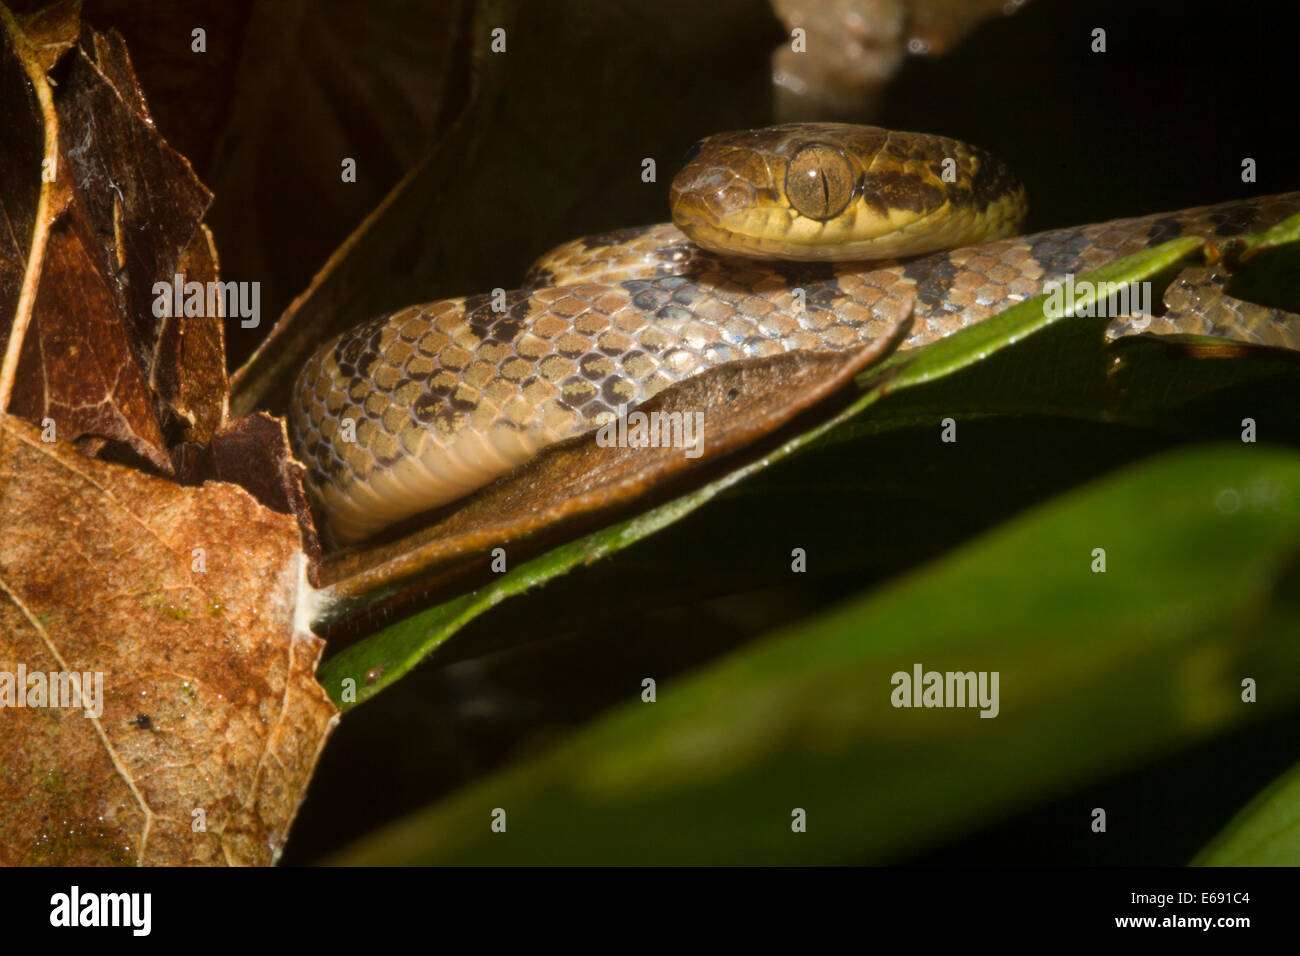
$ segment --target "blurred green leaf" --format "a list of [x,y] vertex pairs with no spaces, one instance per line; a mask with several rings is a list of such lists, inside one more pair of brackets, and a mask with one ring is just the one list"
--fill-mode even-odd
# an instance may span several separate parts
[[[888,589],[735,654],[678,685],[659,686],[657,704],[629,703],[538,759],[515,767],[346,850],[335,863],[781,863],[891,860],[1043,796],[1290,706],[1300,697],[1300,602],[1284,572],[1300,541],[1300,457],[1290,451],[1219,444],[1164,455],[1041,507]],[[999,716],[982,720],[975,709],[891,707],[892,674],[924,670],[999,672]],[[1256,705],[1241,702],[1240,680],[1270,674],[1270,693]],[[499,806],[509,814],[507,834],[490,832],[490,813]],[[794,807],[808,811],[807,833],[790,832]],[[1093,572],[1097,547],[1106,551],[1106,573]]]
[[1297,764],[1272,783],[1244,808],[1193,860],[1193,865],[1212,866],[1300,866],[1300,764]]

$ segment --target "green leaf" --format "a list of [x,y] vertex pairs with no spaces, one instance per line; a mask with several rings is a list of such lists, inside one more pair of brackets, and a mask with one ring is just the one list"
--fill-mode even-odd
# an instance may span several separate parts
[[1296,764],[1252,800],[1193,860],[1193,865],[1212,866],[1300,866],[1300,764]]
[[[657,703],[630,702],[539,758],[523,763],[360,842],[334,863],[789,863],[893,860],[1065,789],[1294,705],[1300,698],[1300,596],[1289,563],[1300,542],[1300,457],[1290,451],[1238,444],[1205,446],[1160,456],[1051,502],[884,590],[735,654],[682,681],[659,686]],[[891,705],[896,677],[919,665],[926,671],[999,673],[998,715],[985,720],[972,708],[904,708]],[[1241,677],[1271,674],[1269,695],[1258,703],[1241,702]],[[807,811],[807,833],[790,830],[795,807]],[[495,808],[507,813],[506,834],[488,828]],[[1095,571],[1099,548],[1105,550],[1106,571]]]

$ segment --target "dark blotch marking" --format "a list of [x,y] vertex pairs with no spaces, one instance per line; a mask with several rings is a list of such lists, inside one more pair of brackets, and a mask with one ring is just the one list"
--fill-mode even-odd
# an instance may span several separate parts
[[506,294],[508,308],[502,314],[503,318],[523,323],[532,309],[532,297],[526,290],[514,290]]
[[503,317],[490,327],[490,332],[486,340],[508,345],[513,343],[519,336],[526,324],[524,320],[515,318],[511,314]]
[[883,215],[890,209],[901,209],[918,213],[941,206],[944,201],[943,192],[936,186],[922,182],[913,176],[893,171],[884,171],[864,177],[860,184],[863,201]]
[[[494,325],[504,320],[515,324],[503,328],[503,334],[510,328],[514,328],[516,334],[529,310],[532,296],[528,290],[515,289],[504,291],[505,309],[500,312],[495,311],[492,307],[494,296],[490,294],[476,294],[467,298],[465,304],[466,319],[470,330],[477,336],[484,339],[491,337]],[[501,338],[500,341],[510,342],[513,338]]]
[[617,375],[611,375],[604,383],[601,388],[601,398],[613,408],[617,408],[620,404],[627,404],[627,398],[621,397],[618,392],[618,387],[627,383],[626,379]]
[[403,380],[402,384],[406,381],[410,381],[420,383],[426,381],[437,373],[438,369],[436,365],[427,371],[417,372],[410,371],[409,365],[403,368]]
[[1168,216],[1156,220],[1152,223],[1147,235],[1146,244],[1148,248],[1179,237],[1183,234],[1183,225],[1177,216]]
[[533,289],[549,288],[555,286],[555,274],[547,268],[533,266],[526,274],[524,280],[524,286]]
[[366,348],[366,338],[353,332],[346,335],[335,345],[334,356],[340,366],[355,366]]
[[969,201],[980,209],[988,206],[1005,195],[1021,188],[1021,185],[1008,166],[990,154],[976,149],[973,154],[978,158],[977,168],[969,184]]
[[382,361],[382,352],[376,343],[369,343],[367,348],[363,352],[357,364],[357,373],[367,379],[373,378],[373,374],[376,368]]
[[649,278],[629,279],[616,283],[629,297],[634,299],[638,296],[651,297],[657,296],[661,297],[661,302],[667,300],[673,290],[685,280],[682,276],[673,275]]
[[837,276],[835,264],[827,262],[809,262],[803,263],[784,260],[778,260],[763,263],[792,287],[806,287],[811,283],[834,281]]
[[805,300],[807,308],[833,312],[843,293],[835,279],[827,281],[813,283],[805,286]]
[[674,307],[672,303],[688,306],[697,303],[703,294],[698,284],[693,281],[691,277],[680,275],[669,275],[647,279],[624,280],[618,284],[628,295],[634,307],[647,314],[658,314],[661,309]]
[[141,713],[137,715],[134,722],[138,729],[147,730],[153,729],[152,721],[149,715]]
[[632,304],[639,309],[646,312],[655,312],[670,298],[669,294],[664,290],[652,288],[647,288],[636,293],[632,298]]
[[694,313],[682,306],[678,305],[668,305],[658,310],[655,314],[657,318],[667,321],[691,321],[694,317]]
[[904,275],[916,283],[917,302],[930,311],[941,309],[958,271],[954,263],[947,257],[927,256],[904,263],[903,268]]
[[369,378],[376,364],[382,361],[382,330],[388,319],[386,316],[373,319],[357,327],[340,339],[334,350],[334,355],[342,376],[355,380],[359,378]]
[[[448,400],[432,394],[425,394],[416,400],[411,410],[415,418],[425,425],[439,425],[449,432],[455,429],[457,417],[455,411],[448,406]],[[469,411],[473,408],[473,404],[469,403]]]
[[384,455],[372,450],[377,462],[384,467],[390,467],[402,458],[406,457],[406,453],[399,442],[394,453],[390,455]]
[[593,381],[598,380],[603,374],[598,367],[607,361],[606,357],[596,352],[588,352],[579,359],[579,369],[584,378]]
[[1065,229],[1040,234],[1036,241],[1030,244],[1030,254],[1039,264],[1046,276],[1059,275],[1072,272],[1077,274],[1083,271],[1083,255],[1093,241],[1079,229]]
[[369,342],[373,341],[377,345],[383,326],[387,324],[389,316],[379,316],[363,323],[345,333],[336,343],[334,349],[334,359],[340,363],[346,362],[356,365]]
[[1258,212],[1253,203],[1245,202],[1231,207],[1220,213],[1216,213],[1213,218],[1218,220],[1222,215],[1222,221],[1217,223],[1213,231],[1214,236],[1227,237],[1241,235],[1252,230]]
[[443,396],[429,392],[416,399],[411,410],[415,417],[424,424],[430,424],[436,419],[438,414],[444,407]]

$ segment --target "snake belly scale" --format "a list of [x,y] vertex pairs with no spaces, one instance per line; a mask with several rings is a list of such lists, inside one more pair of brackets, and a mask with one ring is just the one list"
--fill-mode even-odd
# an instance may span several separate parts
[[[1267,226],[1300,207],[1298,194],[1014,238],[1026,211],[1024,191],[1006,166],[984,151],[941,137],[837,124],[792,124],[708,137],[692,149],[671,187],[674,223],[629,229],[566,243],[534,264],[525,289],[438,301],[375,318],[325,343],[307,362],[295,386],[289,421],[296,452],[308,468],[308,490],[336,542],[356,543],[390,524],[464,496],[557,442],[594,430],[611,415],[633,408],[676,382],[727,362],[792,350],[849,350],[877,339],[913,314],[907,347],[921,346],[1044,290],[1042,285],[1194,230],[1227,236]],[[1161,330],[1231,335],[1251,341],[1300,347],[1300,334],[1271,310],[1212,295],[1189,306],[1200,327]],[[1111,332],[1131,332],[1120,318]]]

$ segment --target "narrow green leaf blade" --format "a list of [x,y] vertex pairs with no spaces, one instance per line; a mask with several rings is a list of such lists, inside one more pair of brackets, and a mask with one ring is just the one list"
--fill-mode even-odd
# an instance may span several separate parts
[[1193,859],[1193,865],[1214,866],[1300,866],[1300,764],[1296,764],[1258,795]]

